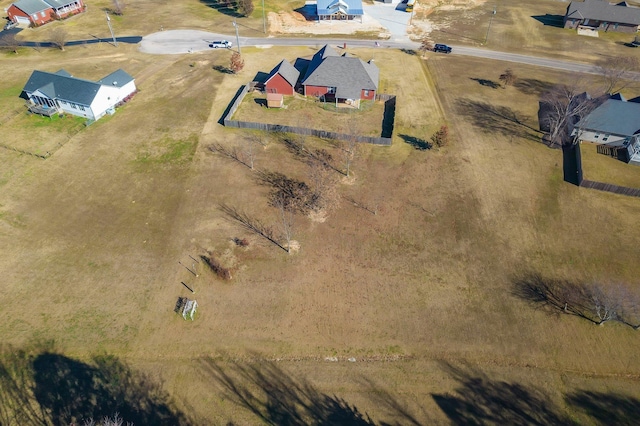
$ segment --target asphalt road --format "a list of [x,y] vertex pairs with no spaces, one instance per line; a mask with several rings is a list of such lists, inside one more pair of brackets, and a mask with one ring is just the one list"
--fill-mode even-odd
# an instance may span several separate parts
[[[228,35],[200,31],[184,30],[174,30],[159,32],[143,37],[139,47],[142,52],[154,54],[181,54],[209,50],[208,42],[214,40],[230,40],[233,44],[233,50],[237,49],[236,38]],[[525,64],[574,72],[595,74],[597,71],[594,65],[548,58],[495,51],[479,48],[453,45],[453,55],[462,55]],[[375,40],[340,39],[330,38],[277,38],[273,37],[261,38],[254,38],[240,37],[240,46],[259,46],[267,47],[275,45],[282,46],[301,46],[320,47],[325,44],[340,48],[346,43],[348,47],[375,47]],[[380,49],[390,48],[416,50],[421,46],[418,42],[398,41],[378,41]]]

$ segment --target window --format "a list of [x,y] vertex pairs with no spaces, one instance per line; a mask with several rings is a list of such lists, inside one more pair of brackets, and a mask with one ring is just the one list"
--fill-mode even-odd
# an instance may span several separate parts
[[599,133],[595,133],[594,138],[597,139],[599,138],[600,134]]
[[335,94],[336,92],[336,87],[328,87],[327,94]]
[[370,91],[368,90],[364,90],[364,95],[365,97],[369,97],[370,95]]
[[605,142],[607,141],[610,136],[610,134],[605,134],[602,140]]
[[45,16],[45,11],[41,11],[40,13],[42,18],[46,17]]
[[72,103],[70,104],[72,108],[77,109],[78,107],[76,104]]
[[86,110],[85,109],[83,106],[79,105],[78,108],[82,111]]

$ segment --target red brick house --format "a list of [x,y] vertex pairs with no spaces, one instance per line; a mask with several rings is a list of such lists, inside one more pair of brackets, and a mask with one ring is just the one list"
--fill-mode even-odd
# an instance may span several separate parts
[[377,91],[379,79],[379,70],[371,61],[365,62],[356,57],[347,56],[347,54],[340,55],[327,44],[312,57],[304,77],[301,82],[305,96],[313,96],[333,101],[359,107],[360,100],[374,100]]
[[285,60],[283,60],[271,71],[265,83],[265,91],[268,93],[273,93],[285,95],[292,95],[295,93],[295,89],[300,73],[295,67]]
[[85,6],[82,0],[18,0],[7,9],[7,14],[10,20],[16,23],[33,26],[40,26],[57,19],[61,19],[85,11]]

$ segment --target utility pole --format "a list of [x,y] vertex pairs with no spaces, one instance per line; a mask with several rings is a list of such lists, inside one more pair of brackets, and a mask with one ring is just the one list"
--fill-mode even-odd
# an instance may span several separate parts
[[486,45],[488,39],[489,33],[494,15],[496,14],[496,5],[494,5],[494,8],[492,13],[490,17],[490,20],[485,38],[483,45]]
[[114,44],[115,47],[117,47],[117,41],[115,37],[114,32],[112,28],[110,17],[109,18],[108,12],[105,12],[108,25]]
[[263,31],[265,35],[266,33],[266,26],[265,11],[265,7],[264,0],[262,0],[262,5],[263,23]]
[[238,26],[235,19],[234,18],[233,25],[235,28],[236,33],[236,37],[238,52],[241,56],[241,50],[240,46],[238,30]]

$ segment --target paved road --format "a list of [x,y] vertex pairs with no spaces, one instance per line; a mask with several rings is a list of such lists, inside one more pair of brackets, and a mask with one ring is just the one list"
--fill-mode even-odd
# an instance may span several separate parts
[[[140,50],[147,53],[158,54],[181,54],[209,50],[208,42],[212,40],[221,40],[225,39],[231,41],[236,49],[236,39],[232,36],[201,31],[183,30],[157,32],[143,38],[140,44]],[[597,73],[594,65],[534,56],[495,51],[479,48],[460,46],[453,46],[453,54],[477,57],[531,65],[582,73]],[[240,46],[302,46],[319,47],[325,44],[340,47],[346,42],[347,46],[360,47],[375,47],[375,41],[371,40],[338,39],[330,38],[252,38],[240,37]],[[417,50],[421,44],[416,42],[404,41],[379,41],[380,48],[391,48]]]

